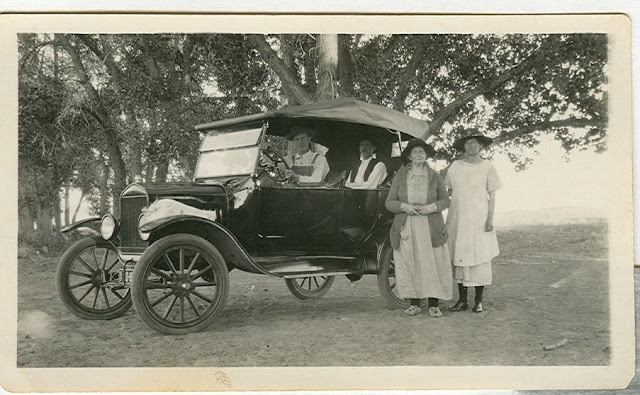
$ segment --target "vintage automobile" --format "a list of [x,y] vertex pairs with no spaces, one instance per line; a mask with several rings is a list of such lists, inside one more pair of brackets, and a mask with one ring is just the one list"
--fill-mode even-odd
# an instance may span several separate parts
[[[393,172],[401,165],[399,155],[404,141],[424,135],[427,123],[388,108],[348,99],[337,99],[198,125],[196,129],[204,133],[192,183],[132,183],[121,192],[119,219],[110,214],[81,221],[64,228],[65,232],[100,221],[100,236],[83,239],[71,247],[61,258],[56,275],[59,296],[72,313],[84,319],[112,319],[125,313],[133,304],[141,319],[152,329],[165,334],[181,334],[203,330],[213,323],[225,306],[229,290],[229,271],[235,269],[283,278],[291,293],[300,299],[317,298],[328,292],[337,276],[344,275],[355,282],[367,274],[377,274],[380,294],[391,309],[408,305],[394,293],[394,269],[389,237],[392,215],[384,206]],[[298,185],[285,182],[286,162],[277,147],[295,125],[312,126],[316,131],[314,141],[324,153],[331,169],[324,182]],[[377,141],[377,158],[386,164],[390,177],[376,189],[350,189],[345,187],[345,179],[353,163],[359,160],[358,143],[365,138]]]

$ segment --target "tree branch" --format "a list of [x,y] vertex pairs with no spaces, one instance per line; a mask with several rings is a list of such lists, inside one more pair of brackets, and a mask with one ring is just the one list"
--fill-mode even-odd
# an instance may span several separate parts
[[405,102],[410,90],[410,83],[414,80],[417,69],[422,60],[427,47],[426,44],[429,36],[420,36],[415,38],[417,42],[416,48],[403,72],[402,78],[399,82],[398,90],[394,101],[393,108],[398,111],[403,112],[405,108]]
[[74,68],[78,77],[79,82],[84,86],[88,93],[91,98],[97,102],[99,102],[99,96],[94,86],[91,84],[90,79],[82,62],[80,56],[74,46],[70,42],[65,34],[60,34],[56,33],[55,36],[56,40],[60,43],[69,55],[71,57]]
[[304,89],[295,76],[271,47],[266,41],[263,35],[256,35],[252,34],[246,36],[260,54],[263,59],[272,69],[281,81],[285,90],[300,104],[304,104],[311,103],[313,100],[311,95]]
[[19,71],[21,72],[26,63],[30,58],[33,54],[43,47],[49,45],[55,46],[59,46],[60,44],[54,40],[53,41],[49,41],[43,42],[38,44],[27,53],[22,60],[21,65],[20,63]]
[[489,81],[480,84],[475,88],[462,94],[456,99],[435,114],[431,123],[423,138],[436,133],[449,118],[454,114],[463,106],[473,100],[477,97],[490,92],[505,84],[509,81],[518,77],[532,68],[538,59],[546,55],[548,48],[542,46],[528,57],[528,58]]
[[572,127],[576,128],[595,127],[603,128],[607,126],[607,122],[600,119],[583,119],[571,117],[565,119],[550,121],[546,120],[542,122],[522,127],[512,131],[504,133],[493,139],[494,144],[501,144],[514,139],[515,138],[527,135],[537,131],[546,130],[556,127]]
[[77,50],[70,42],[66,35],[56,33],[55,38],[63,47],[71,58],[75,70],[79,80],[85,88],[90,99],[98,107],[94,112],[92,109],[92,114],[98,121],[102,127],[102,131],[106,139],[109,152],[109,159],[112,165],[114,172],[115,179],[114,180],[116,192],[119,193],[124,187],[126,170],[121,151],[116,138],[115,132],[111,127],[111,121],[105,108],[103,107],[100,96],[96,89],[92,84]]
[[155,81],[159,78],[161,74],[154,56],[149,45],[148,38],[144,36],[137,36],[137,41],[141,44],[143,51],[142,51],[145,56],[145,64],[150,75]]
[[104,52],[100,49],[95,41],[90,36],[83,34],[74,35],[87,46],[100,60],[104,65],[106,67],[109,74],[115,80],[119,83],[121,82],[122,78],[119,70],[115,64],[111,51],[106,42],[103,36],[100,36],[101,40],[104,50]]

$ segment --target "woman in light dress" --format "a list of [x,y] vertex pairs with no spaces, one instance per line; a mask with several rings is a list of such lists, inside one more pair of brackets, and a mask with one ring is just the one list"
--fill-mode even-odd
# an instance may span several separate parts
[[503,186],[493,165],[479,155],[481,149],[491,144],[492,139],[481,134],[475,129],[467,130],[466,136],[455,141],[452,147],[465,153],[464,158],[454,162],[448,170],[445,179],[446,186],[450,189],[452,201],[447,217],[447,228],[449,235],[449,248],[453,264],[453,279],[458,284],[459,300],[448,310],[459,311],[468,309],[467,294],[468,287],[475,287],[475,301],[472,311],[478,313],[483,311],[482,299],[484,287],[492,284],[492,275],[491,260],[499,254],[498,244],[493,224],[496,190]]
[[442,179],[438,173],[428,167],[426,161],[427,157],[434,154],[435,150],[422,139],[411,139],[402,154],[405,164],[395,176],[386,203],[387,209],[395,214],[390,234],[395,269],[396,287],[400,298],[409,299],[411,303],[404,313],[413,316],[421,313],[421,299],[428,298],[429,314],[433,317],[441,317],[442,313],[439,307],[439,299],[451,300],[453,287],[451,279],[452,273],[451,262],[447,245],[447,234],[442,211],[450,205],[449,197]]

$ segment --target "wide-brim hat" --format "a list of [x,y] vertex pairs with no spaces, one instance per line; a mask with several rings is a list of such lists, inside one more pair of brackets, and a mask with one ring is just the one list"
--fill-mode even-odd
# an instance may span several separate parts
[[404,162],[410,162],[409,156],[414,147],[422,147],[425,151],[428,157],[433,157],[436,153],[435,149],[431,145],[427,143],[423,140],[418,138],[416,138],[409,140],[406,146],[401,155]]
[[313,138],[315,136],[316,132],[314,128],[306,126],[294,126],[296,127],[291,128],[290,132],[284,137],[288,140],[291,141],[298,135],[303,133],[308,134],[309,138]]
[[482,134],[479,130],[475,129],[468,129],[463,132],[463,136],[454,141],[453,148],[459,151],[464,151],[464,146],[467,141],[474,138],[484,147],[491,145],[493,141],[493,139]]

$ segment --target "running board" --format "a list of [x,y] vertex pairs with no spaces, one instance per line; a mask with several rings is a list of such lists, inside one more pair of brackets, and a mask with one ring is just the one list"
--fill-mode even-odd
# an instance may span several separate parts
[[359,272],[363,269],[362,264],[357,258],[351,257],[329,256],[297,256],[283,257],[281,256],[276,259],[273,257],[254,257],[255,261],[269,273],[280,277],[291,278],[295,278],[324,275],[344,275],[352,273]]
[[338,272],[323,272],[307,273],[285,274],[274,273],[286,279],[304,278],[309,277],[326,277],[331,276],[344,275],[353,274],[353,271],[340,271]]

